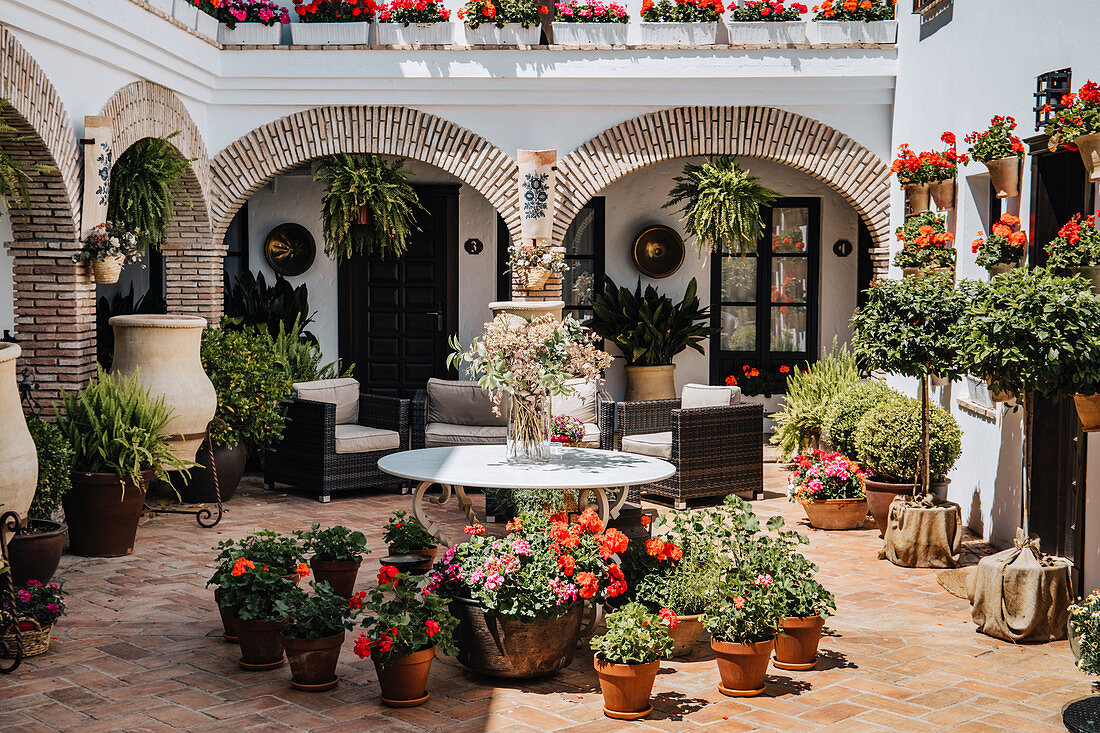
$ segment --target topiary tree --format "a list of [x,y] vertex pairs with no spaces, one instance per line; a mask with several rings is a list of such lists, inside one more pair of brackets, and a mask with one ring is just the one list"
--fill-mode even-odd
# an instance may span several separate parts
[[961,431],[955,418],[938,405],[932,405],[928,413],[929,435],[927,464],[923,462],[924,421],[924,407],[920,401],[893,393],[896,397],[889,397],[870,408],[859,420],[852,436],[862,466],[876,475],[896,479],[901,483],[915,479],[925,465],[931,482],[942,481],[958,459],[961,452]]
[[855,431],[862,417],[871,409],[889,400],[903,400],[904,396],[881,381],[861,381],[849,385],[843,389],[830,401],[823,428],[823,432],[832,448],[852,460],[862,460],[859,455],[855,440]]

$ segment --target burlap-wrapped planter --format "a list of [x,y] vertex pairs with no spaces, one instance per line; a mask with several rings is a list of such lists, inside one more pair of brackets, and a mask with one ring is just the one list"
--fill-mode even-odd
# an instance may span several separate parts
[[932,494],[928,494],[915,502],[906,496],[896,496],[890,506],[882,556],[899,566],[908,567],[953,568],[957,566],[960,555],[963,528],[960,505],[942,499]]
[[982,633],[1012,642],[1047,642],[1065,638],[1073,592],[1069,560],[1041,554],[1037,538],[1026,539],[1019,532],[1013,547],[983,558],[969,578],[967,590],[972,603],[972,619]]

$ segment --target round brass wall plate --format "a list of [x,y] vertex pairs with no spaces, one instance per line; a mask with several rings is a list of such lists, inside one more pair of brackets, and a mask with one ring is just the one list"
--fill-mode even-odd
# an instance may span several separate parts
[[684,262],[685,250],[683,239],[673,228],[662,225],[653,225],[642,230],[635,239],[632,249],[632,259],[637,269],[648,277],[655,278],[665,278],[676,272]]
[[313,263],[316,255],[316,246],[313,236],[303,225],[289,222],[278,225],[270,231],[265,240],[263,251],[266,262],[276,272],[287,277],[300,275],[307,271]]

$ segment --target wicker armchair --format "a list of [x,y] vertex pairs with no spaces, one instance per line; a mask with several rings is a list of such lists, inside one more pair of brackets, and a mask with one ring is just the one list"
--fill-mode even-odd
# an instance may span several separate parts
[[[681,409],[681,399],[613,403],[613,411],[606,406],[603,413],[607,426],[604,447],[621,451],[623,439],[632,436],[652,436],[671,431],[671,454],[666,458],[678,468],[676,474],[661,482],[632,488],[630,498],[636,500],[646,493],[671,498],[676,509],[686,508],[686,499],[719,496],[736,493],[744,498],[760,498],[763,494],[763,405],[758,403],[741,403],[724,406]],[[657,456],[660,450],[647,450],[644,446],[632,446],[638,451]]]
[[281,443],[267,452],[264,470],[265,487],[270,490],[279,482],[314,493],[323,504],[329,502],[333,493],[383,486],[404,488],[404,481],[381,471],[376,464],[384,455],[410,449],[410,400],[360,393],[354,420],[347,420],[346,405],[295,397],[288,410],[288,420]]

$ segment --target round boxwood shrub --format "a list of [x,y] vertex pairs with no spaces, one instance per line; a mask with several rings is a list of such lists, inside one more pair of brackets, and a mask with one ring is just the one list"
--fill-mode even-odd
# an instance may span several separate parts
[[859,421],[872,407],[891,399],[906,399],[900,393],[880,381],[860,381],[847,386],[831,400],[823,427],[827,440],[832,449],[853,460],[860,460],[854,436]]
[[[913,398],[902,397],[882,402],[870,408],[857,424],[854,436],[855,449],[863,468],[875,476],[900,482],[912,482],[918,473],[921,450],[921,403]],[[942,481],[958,459],[961,451],[961,431],[955,419],[939,405],[932,405],[930,411],[930,452],[929,467],[932,481]]]

